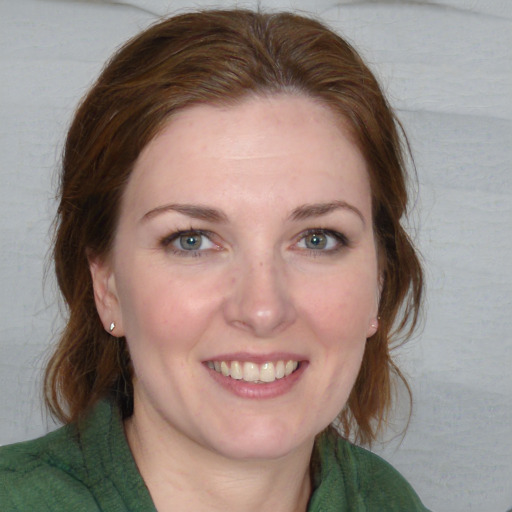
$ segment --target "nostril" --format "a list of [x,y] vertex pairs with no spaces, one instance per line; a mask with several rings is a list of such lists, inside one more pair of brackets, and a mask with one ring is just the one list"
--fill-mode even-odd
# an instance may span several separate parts
[[277,270],[274,264],[259,258],[252,263],[238,268],[236,275],[229,275],[229,283],[233,284],[224,302],[224,312],[227,322],[238,328],[252,331],[256,337],[266,337],[280,331],[292,322],[295,317],[295,310],[290,292],[290,288],[285,281],[285,275]]

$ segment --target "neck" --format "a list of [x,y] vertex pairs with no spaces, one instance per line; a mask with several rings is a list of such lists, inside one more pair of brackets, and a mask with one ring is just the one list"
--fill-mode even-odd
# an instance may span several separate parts
[[286,456],[268,460],[230,459],[205,448],[175,430],[158,432],[155,425],[138,418],[135,413],[125,424],[127,439],[140,472],[149,490],[155,506],[159,512],[177,512],[193,510],[199,512],[224,512],[244,510],[244,512],[305,512],[311,491],[309,465],[313,444],[309,442]]

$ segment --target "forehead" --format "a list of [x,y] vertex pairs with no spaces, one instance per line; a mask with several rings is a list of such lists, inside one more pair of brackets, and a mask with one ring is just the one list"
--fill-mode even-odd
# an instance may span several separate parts
[[340,199],[339,195],[352,195],[354,200],[366,201],[370,193],[365,162],[342,120],[323,104],[302,96],[279,95],[268,97],[250,97],[233,106],[223,107],[204,105],[193,106],[176,114],[153,140],[145,147],[136,163],[125,194],[131,208],[142,209],[172,201],[208,203],[215,199],[229,200],[228,194],[235,194],[249,202],[264,195],[270,200],[289,202],[297,201],[308,202]]

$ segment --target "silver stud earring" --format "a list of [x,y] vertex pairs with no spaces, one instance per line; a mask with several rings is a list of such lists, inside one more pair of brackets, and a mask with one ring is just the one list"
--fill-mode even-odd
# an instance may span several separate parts
[[115,323],[113,322],[112,321],[109,328],[109,332],[112,333],[115,328]]

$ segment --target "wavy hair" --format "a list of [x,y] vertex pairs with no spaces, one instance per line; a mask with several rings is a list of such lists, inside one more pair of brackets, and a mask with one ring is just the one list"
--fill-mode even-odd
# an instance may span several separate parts
[[391,404],[392,374],[403,377],[390,356],[390,348],[397,338],[409,335],[417,324],[423,287],[422,271],[415,249],[401,223],[407,211],[407,177],[404,160],[404,134],[374,76],[351,45],[317,20],[287,13],[268,14],[243,10],[215,10],[184,14],[160,21],[125,44],[112,58],[78,108],[68,132],[63,157],[53,256],[57,280],[69,313],[68,321],[47,367],[45,378],[45,398],[50,411],[63,422],[75,421],[101,398],[111,395],[127,418],[133,411],[132,369],[125,339],[115,339],[105,332],[96,310],[87,255],[106,257],[112,246],[123,192],[139,154],[177,111],[196,104],[230,105],[250,95],[291,93],[313,98],[327,106],[344,120],[367,163],[371,186],[374,230],[376,235],[383,283],[379,310],[380,328],[367,342],[361,369],[348,401],[339,418],[343,433],[363,443],[370,443],[375,437]]

